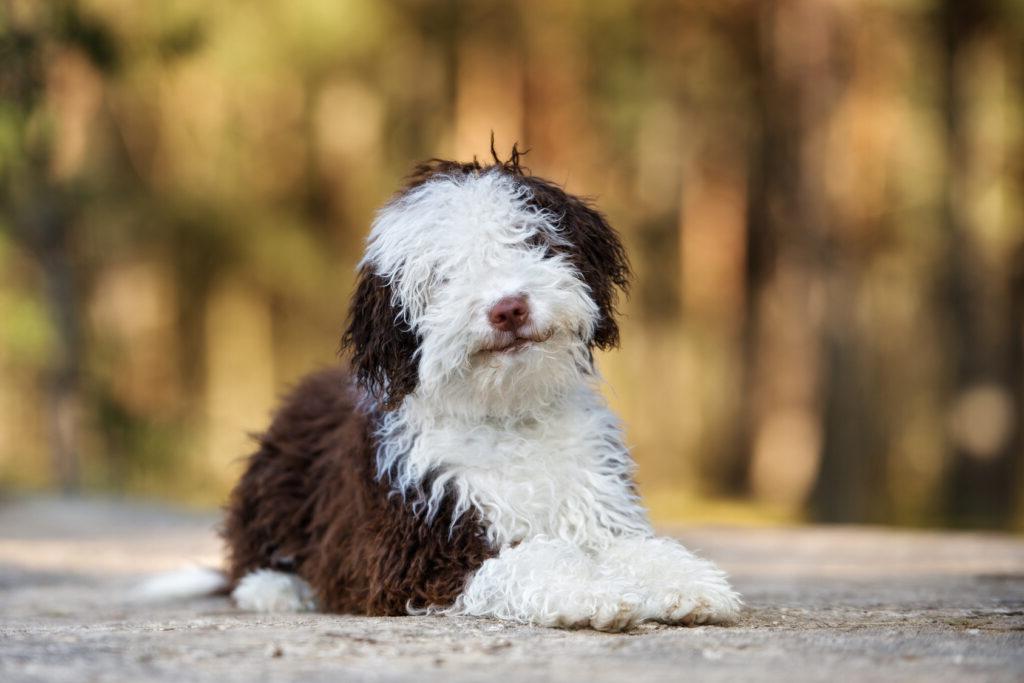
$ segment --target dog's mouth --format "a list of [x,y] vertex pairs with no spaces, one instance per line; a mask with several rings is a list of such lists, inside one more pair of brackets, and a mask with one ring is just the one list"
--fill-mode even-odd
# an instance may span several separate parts
[[495,339],[492,343],[480,349],[477,353],[484,355],[512,355],[520,353],[536,345],[542,344],[550,339],[554,332],[552,331],[541,334],[528,335],[512,334],[502,335],[500,339]]

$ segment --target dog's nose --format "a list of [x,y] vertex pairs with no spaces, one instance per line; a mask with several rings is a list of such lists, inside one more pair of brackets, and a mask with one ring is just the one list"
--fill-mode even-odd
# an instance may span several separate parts
[[526,297],[521,295],[503,297],[491,308],[488,314],[488,319],[492,327],[502,332],[512,332],[525,325],[529,321],[530,309]]

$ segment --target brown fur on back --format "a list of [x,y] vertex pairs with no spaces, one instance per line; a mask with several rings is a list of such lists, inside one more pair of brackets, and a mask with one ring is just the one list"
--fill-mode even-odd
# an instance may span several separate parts
[[312,374],[290,395],[259,442],[260,448],[249,458],[247,470],[230,497],[223,533],[228,547],[231,579],[235,583],[252,570],[266,568],[295,572],[313,587],[325,611],[377,615],[407,614],[407,606],[449,605],[457,598],[470,574],[494,554],[484,539],[478,519],[473,511],[465,513],[452,525],[450,500],[429,524],[415,514],[386,478],[377,480],[372,419],[356,406],[356,393],[346,372],[335,369]]

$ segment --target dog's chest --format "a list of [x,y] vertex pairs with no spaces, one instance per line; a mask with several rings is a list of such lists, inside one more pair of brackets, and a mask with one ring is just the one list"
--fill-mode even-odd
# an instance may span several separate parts
[[422,460],[420,468],[429,461],[431,469],[444,472],[449,490],[461,506],[475,506],[484,522],[490,542],[499,547],[540,535],[563,538],[581,544],[600,544],[615,534],[649,532],[647,521],[633,494],[631,478],[632,463],[621,440],[613,415],[576,411],[513,427],[445,425],[421,432],[411,457]]

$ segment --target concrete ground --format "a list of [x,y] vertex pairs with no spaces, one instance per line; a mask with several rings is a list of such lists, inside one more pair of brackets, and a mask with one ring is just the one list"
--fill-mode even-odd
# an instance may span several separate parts
[[133,585],[148,573],[177,568],[190,561],[217,565],[220,558],[213,517],[130,503],[36,499],[0,504],[0,681],[217,681],[535,681],[819,680],[1024,681],[1024,538],[992,534],[936,533],[841,527],[784,529],[679,528],[672,533],[728,570],[749,606],[742,620],[733,627],[674,628],[650,625],[619,635],[515,626],[488,620],[429,617],[375,618],[328,615],[270,616],[239,613],[226,598],[208,598],[166,605],[134,605],[127,598]]

